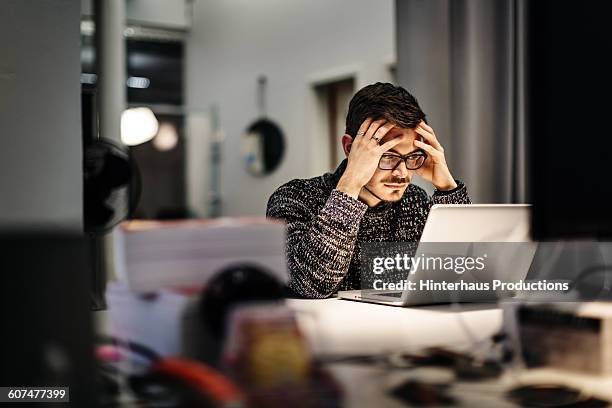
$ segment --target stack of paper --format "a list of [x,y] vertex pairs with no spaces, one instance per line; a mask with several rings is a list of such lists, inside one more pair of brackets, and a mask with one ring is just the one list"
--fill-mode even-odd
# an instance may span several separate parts
[[158,221],[131,221],[121,224],[114,232],[115,267],[118,278],[128,284],[130,290],[140,293],[153,292],[161,288],[182,287],[201,287],[212,277],[229,266],[239,264],[249,264],[259,266],[285,284],[288,279],[285,257],[285,227],[282,222],[261,218],[220,218],[212,220]]

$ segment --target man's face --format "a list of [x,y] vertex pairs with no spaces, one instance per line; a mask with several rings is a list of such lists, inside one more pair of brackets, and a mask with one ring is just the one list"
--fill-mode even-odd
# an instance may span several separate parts
[[[370,180],[365,186],[378,197],[386,201],[396,201],[400,200],[413,177],[414,170],[407,170],[405,162],[401,162],[394,170],[382,170],[378,167]],[[387,133],[380,143],[383,143],[397,137],[401,138],[401,142],[386,152],[386,153],[405,155],[419,150],[414,144],[415,139],[421,137],[412,129],[401,128],[395,127]]]

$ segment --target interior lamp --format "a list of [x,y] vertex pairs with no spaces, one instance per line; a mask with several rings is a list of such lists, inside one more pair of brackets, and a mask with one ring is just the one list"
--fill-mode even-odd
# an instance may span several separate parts
[[124,144],[130,146],[138,145],[149,141],[154,138],[158,131],[159,127],[158,121],[151,109],[146,107],[139,107],[127,109],[122,113],[121,122],[121,139]]

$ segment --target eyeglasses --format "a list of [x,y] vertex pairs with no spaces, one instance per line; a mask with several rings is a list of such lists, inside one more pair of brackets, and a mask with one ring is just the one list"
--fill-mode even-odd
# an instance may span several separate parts
[[379,161],[378,168],[382,170],[393,170],[398,167],[401,162],[404,161],[408,170],[415,170],[421,168],[427,158],[427,154],[424,151],[420,150],[418,151],[407,155],[389,154],[390,153],[383,154]]

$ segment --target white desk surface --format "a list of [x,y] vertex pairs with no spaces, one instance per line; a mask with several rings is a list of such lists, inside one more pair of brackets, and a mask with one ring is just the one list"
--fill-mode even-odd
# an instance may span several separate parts
[[[364,303],[331,298],[322,300],[308,300],[294,299],[288,300],[289,306],[298,312],[298,320],[315,353],[319,355],[365,353],[378,353],[398,351],[415,351],[423,347],[442,346],[461,350],[474,349],[475,343],[488,338],[502,328],[502,311],[494,305],[454,305],[425,306],[404,308]],[[505,391],[520,384],[537,383],[556,383],[575,387],[593,395],[612,401],[612,377],[601,377],[578,374],[549,368],[506,373],[499,379],[488,381],[455,383],[451,394],[459,399],[462,406],[485,407],[517,407],[503,397]],[[391,408],[408,406],[387,395],[387,390],[409,378],[423,379],[433,375],[437,378],[446,373],[429,369],[407,370],[352,364],[334,364],[330,369],[345,389],[345,407],[364,407],[383,406]]]
[[287,301],[289,306],[298,312],[298,321],[316,354],[336,354],[373,353],[399,351],[414,351],[423,347],[438,346],[452,347],[460,349],[471,346],[474,341],[470,334],[479,340],[488,338],[502,328],[502,312],[495,304],[485,305],[445,305],[410,307],[406,308],[351,301],[334,298],[329,299],[313,300],[291,299]]

